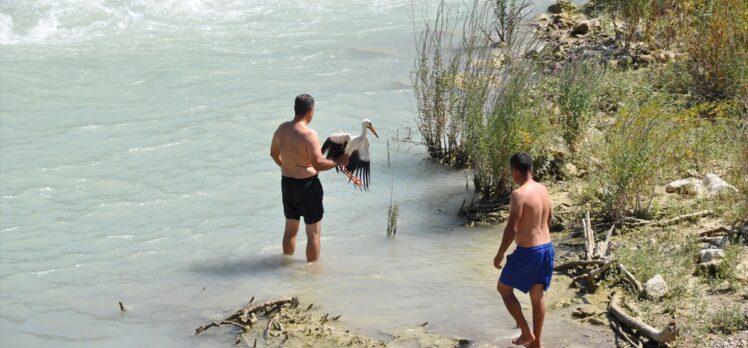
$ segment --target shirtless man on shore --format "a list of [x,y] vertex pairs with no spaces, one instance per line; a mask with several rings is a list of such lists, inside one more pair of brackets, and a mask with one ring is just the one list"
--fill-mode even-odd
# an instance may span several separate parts
[[[510,216],[505,229],[500,247],[494,259],[494,266],[501,270],[505,253],[512,242],[516,242],[516,249],[508,258],[500,276],[497,288],[507,309],[521,330],[521,335],[511,340],[513,344],[537,348],[541,347],[541,335],[545,312],[543,293],[549,288],[553,271],[554,251],[550,237],[551,205],[549,193],[545,186],[532,179],[532,159],[527,153],[518,153],[511,156],[510,163],[513,181],[520,186],[510,194]],[[520,304],[514,293],[514,288],[530,295],[532,307],[533,330],[531,331],[522,311]]]
[[320,253],[321,220],[324,212],[323,203],[323,189],[318,176],[319,172],[334,168],[339,164],[346,165],[348,157],[344,154],[337,163],[325,158],[321,152],[321,148],[317,133],[312,129],[308,127],[314,116],[314,100],[309,94],[301,94],[295,98],[295,118],[291,121],[282,123],[275,132],[272,139],[270,154],[277,165],[281,168],[282,178],[282,197],[285,216],[286,220],[283,241],[283,254],[288,255],[293,255],[295,250],[296,238],[300,222],[300,216],[304,217],[307,237],[306,256],[308,263],[318,260]]

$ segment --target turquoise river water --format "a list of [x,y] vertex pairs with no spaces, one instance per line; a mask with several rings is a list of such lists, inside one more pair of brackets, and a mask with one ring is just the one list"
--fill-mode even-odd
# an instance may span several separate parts
[[[466,173],[431,164],[420,146],[392,141],[397,134],[404,138],[415,125],[415,105],[410,80],[414,57],[414,35],[434,9],[435,2],[402,0],[288,1],[252,0],[5,0],[0,3],[0,341],[2,347],[123,347],[230,346],[234,337],[217,333],[192,337],[195,327],[245,303],[250,297],[297,296],[332,313],[343,313],[344,325],[365,334],[381,336],[395,328],[429,321],[431,331],[473,339],[485,346],[504,341],[515,332],[494,290],[497,274],[491,262],[499,241],[499,229],[464,229],[456,211],[465,196]],[[383,138],[371,140],[373,159],[371,193],[356,192],[339,173],[322,173],[327,211],[323,224],[322,261],[309,266],[303,259],[304,233],[293,261],[279,256],[283,224],[279,171],[268,155],[270,137],[277,124],[292,117],[293,96],[306,91],[317,99],[314,126],[322,136],[337,131],[357,131],[362,118],[370,118]],[[401,206],[399,233],[395,239],[386,239],[387,210],[394,181],[393,197]],[[549,326],[561,336],[568,323],[551,319]],[[116,302],[122,301],[130,310],[121,314]],[[391,168],[387,163],[387,138],[390,142]]]

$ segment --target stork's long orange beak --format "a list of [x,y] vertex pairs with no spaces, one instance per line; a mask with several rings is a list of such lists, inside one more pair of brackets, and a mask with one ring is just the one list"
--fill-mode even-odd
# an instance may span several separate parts
[[368,127],[377,138],[379,138],[379,137],[376,130],[373,126],[370,126]]

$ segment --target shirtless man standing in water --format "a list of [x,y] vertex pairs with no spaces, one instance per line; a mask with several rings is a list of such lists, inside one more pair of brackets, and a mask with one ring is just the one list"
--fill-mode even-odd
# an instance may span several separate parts
[[323,189],[318,176],[318,172],[334,168],[339,164],[345,165],[349,159],[345,154],[336,162],[326,159],[321,152],[321,148],[317,133],[312,129],[308,127],[314,116],[314,100],[309,94],[301,94],[295,98],[295,116],[293,121],[285,122],[280,125],[274,134],[272,140],[270,154],[277,165],[281,168],[282,178],[282,197],[285,216],[286,220],[283,241],[283,251],[285,255],[293,255],[295,250],[295,242],[300,222],[300,217],[303,216],[306,227],[307,240],[306,253],[307,261],[312,262],[318,260],[320,253],[321,220],[324,212],[323,203]]
[[[554,251],[550,238],[551,204],[548,191],[545,186],[532,179],[532,159],[527,153],[518,153],[511,156],[510,163],[513,181],[520,186],[510,194],[510,216],[505,229],[500,247],[494,260],[494,266],[498,269],[502,269],[502,262],[506,252],[513,240],[516,244],[516,249],[509,257],[499,279],[497,288],[507,309],[521,330],[521,335],[511,340],[513,344],[537,348],[541,347],[540,341],[545,312],[543,293],[549,288],[553,271]],[[522,311],[520,304],[514,293],[514,288],[530,295],[532,307],[533,330],[531,331]]]

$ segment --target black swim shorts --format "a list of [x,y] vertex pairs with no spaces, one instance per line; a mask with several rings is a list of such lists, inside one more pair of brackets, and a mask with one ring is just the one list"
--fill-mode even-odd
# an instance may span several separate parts
[[285,218],[293,220],[299,220],[300,216],[304,216],[304,222],[307,224],[313,224],[318,222],[322,219],[324,211],[322,200],[323,200],[323,189],[320,181],[316,175],[308,178],[300,179],[282,176],[282,196]]

